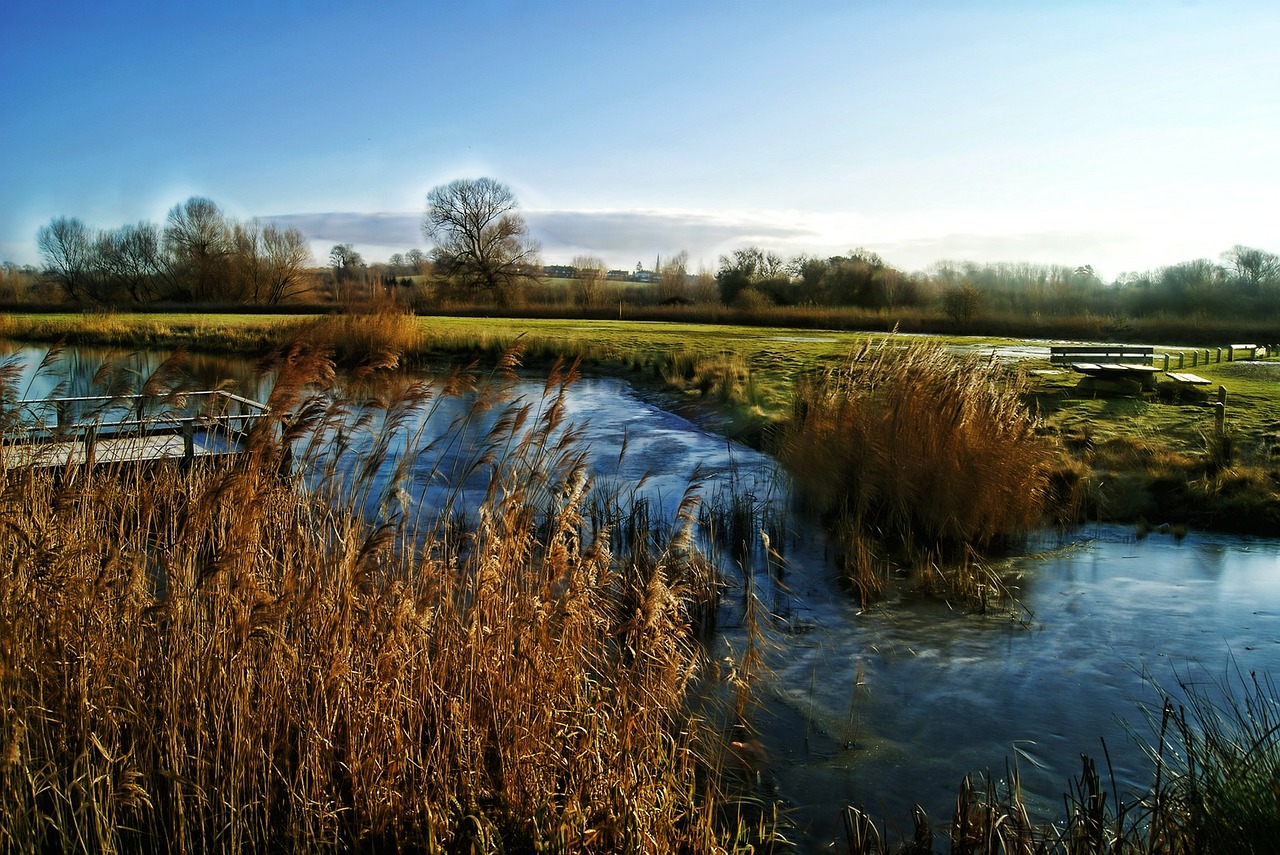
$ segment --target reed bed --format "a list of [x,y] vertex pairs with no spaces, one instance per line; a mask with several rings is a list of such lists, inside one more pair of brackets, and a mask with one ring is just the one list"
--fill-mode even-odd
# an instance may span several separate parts
[[304,341],[314,348],[332,353],[338,364],[346,368],[380,369],[397,367],[403,354],[415,352],[422,340],[422,332],[412,315],[386,304],[378,304],[365,311],[356,311],[326,316],[317,319],[284,325],[279,332],[284,341]]
[[[172,465],[5,471],[0,499],[0,851],[408,850],[430,852],[562,851],[722,851],[739,831],[724,821],[714,774],[718,741],[686,703],[705,666],[692,626],[708,577],[692,541],[696,501],[689,496],[677,518],[641,551],[615,548],[613,518],[586,525],[590,479],[572,426],[564,424],[563,391],[573,372],[554,375],[541,402],[504,402],[500,386],[458,377],[452,383],[477,401],[462,417],[487,426],[481,448],[442,455],[484,482],[483,498],[473,510],[420,514],[408,499],[441,472],[394,458],[389,449],[422,441],[440,391],[410,384],[365,410],[333,395],[334,369],[321,350],[298,344],[274,360],[273,412],[291,419],[259,423],[247,454],[184,473]],[[280,475],[291,453],[337,442],[344,454],[292,460],[292,478]]]
[[[990,545],[1024,532],[1042,520],[1054,492],[1054,471],[1061,466],[1059,452],[1039,433],[1036,416],[1024,403],[1025,378],[992,360],[958,358],[933,343],[891,344],[887,342],[857,346],[840,366],[802,378],[797,384],[793,417],[782,436],[781,455],[803,500],[826,518],[843,551],[850,578],[864,599],[882,591],[891,564],[907,564],[920,571],[919,578],[929,584],[942,564],[957,558],[970,567]],[[981,574],[964,573],[961,578],[978,580],[972,590],[984,585]]]

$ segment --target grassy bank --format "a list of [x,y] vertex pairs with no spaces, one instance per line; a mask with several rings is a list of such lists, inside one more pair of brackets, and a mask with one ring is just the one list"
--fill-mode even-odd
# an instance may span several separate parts
[[[345,316],[320,323],[287,315],[99,315],[13,315],[0,318],[0,337],[130,348],[183,348],[260,355],[299,331],[329,344],[349,363],[386,361],[377,354],[403,351],[407,363],[434,367],[478,361],[492,365],[518,340],[527,364],[544,368],[561,356],[581,360],[584,370],[627,377],[643,387],[664,392],[668,402],[723,432],[768,448],[791,415],[797,378],[840,364],[855,346],[885,336],[814,329],[611,320],[438,317],[410,319],[395,315]],[[1280,360],[1262,365],[1224,362],[1197,366],[1194,371],[1227,390],[1226,436],[1217,437],[1211,401],[1201,397],[1100,397],[1077,390],[1078,376],[1035,359],[1024,362],[1034,381],[1027,394],[1046,431],[1057,436],[1089,474],[1083,511],[1088,517],[1150,525],[1170,524],[1271,534],[1280,529],[1280,370]],[[966,349],[1019,345],[1019,340],[952,336],[940,341]]]

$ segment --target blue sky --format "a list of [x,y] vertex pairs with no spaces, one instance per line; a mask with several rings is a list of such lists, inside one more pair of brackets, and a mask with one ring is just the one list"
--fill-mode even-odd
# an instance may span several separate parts
[[1280,51],[1280,4],[1269,2],[770,2],[483,0],[468,2],[4,0],[0,11],[0,259],[39,264],[34,232],[55,216],[77,216],[95,228],[163,218],[170,207],[192,195],[208,196],[237,218],[268,217],[302,227],[322,263],[332,243],[353,242],[372,260],[425,244],[417,228],[427,190],[452,178],[488,175],[512,186],[550,264],[587,252],[626,268],[683,250],[713,269],[718,255],[751,242],[782,253],[836,253],[861,245],[912,271],[945,259],[1094,265],[1105,276],[1219,254],[1237,242],[1280,252]]

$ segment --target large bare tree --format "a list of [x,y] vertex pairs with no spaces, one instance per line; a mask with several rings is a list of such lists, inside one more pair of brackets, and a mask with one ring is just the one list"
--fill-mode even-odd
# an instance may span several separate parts
[[59,217],[52,220],[49,225],[40,228],[37,234],[37,244],[44,258],[44,275],[61,289],[69,299],[75,300],[92,295],[96,237],[85,224],[77,218]]
[[168,214],[168,222],[163,234],[163,245],[179,288],[190,299],[201,301],[226,298],[225,292],[230,278],[230,261],[234,250],[232,229],[220,208],[212,200],[202,197],[191,197],[184,203],[174,206]]
[[248,302],[275,305],[305,292],[308,286],[306,270],[312,262],[310,251],[301,232],[295,228],[282,228],[272,223],[263,224],[256,218],[244,223],[234,223],[232,227],[235,252],[233,257],[234,281],[228,287],[228,296]]
[[517,210],[518,203],[507,185],[488,178],[457,180],[434,188],[428,193],[422,224],[423,235],[434,244],[431,255],[436,274],[458,290],[483,293],[503,305],[518,301],[525,285],[540,278],[536,244],[529,239],[527,225]]

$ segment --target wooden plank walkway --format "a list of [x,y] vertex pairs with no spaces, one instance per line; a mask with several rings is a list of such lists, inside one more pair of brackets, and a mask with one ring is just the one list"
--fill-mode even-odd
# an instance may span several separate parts
[[[165,411],[149,417],[143,413],[147,404],[164,403],[144,396],[62,398],[15,402],[33,416],[25,433],[0,444],[0,465],[4,470],[107,465],[128,465],[175,459],[186,465],[196,460],[243,453],[248,430],[253,422],[268,415],[267,405],[220,390],[188,393],[187,400],[205,398],[205,411],[195,416]],[[127,404],[128,415],[106,420],[101,414],[90,422],[76,422],[65,415],[75,406],[88,403],[117,408]],[[54,413],[56,418],[52,425],[34,413]]]
[[187,460],[236,454],[243,451],[243,443],[236,438],[229,441],[217,436],[197,432],[192,434],[190,447],[182,434],[155,435],[151,434],[99,438],[91,442],[82,440],[23,443],[5,446],[1,453],[5,469],[62,467],[87,464],[91,458],[94,465],[153,462],[164,459]]

